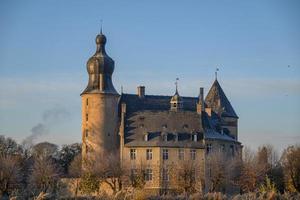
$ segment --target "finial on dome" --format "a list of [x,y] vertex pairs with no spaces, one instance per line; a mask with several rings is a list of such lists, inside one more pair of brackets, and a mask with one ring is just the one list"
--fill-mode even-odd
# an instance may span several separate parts
[[101,22],[100,26],[101,25],[100,29],[100,33],[102,36],[102,31],[103,21],[101,18],[100,22]]

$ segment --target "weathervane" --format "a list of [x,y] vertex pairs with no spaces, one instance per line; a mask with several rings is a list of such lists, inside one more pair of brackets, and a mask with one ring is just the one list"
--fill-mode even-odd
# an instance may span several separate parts
[[219,70],[219,68],[216,68],[215,73],[215,78],[217,81],[217,74]]
[[176,93],[178,93],[178,84],[179,78],[176,78],[175,84],[176,88]]
[[100,27],[100,34],[102,34],[102,32],[103,20],[101,18],[100,23],[101,26]]

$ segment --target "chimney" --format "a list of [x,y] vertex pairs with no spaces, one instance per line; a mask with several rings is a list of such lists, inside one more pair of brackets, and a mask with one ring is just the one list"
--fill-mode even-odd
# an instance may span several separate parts
[[200,95],[201,107],[201,111],[204,111],[205,104],[204,99],[204,88],[202,87],[200,87]]
[[204,88],[202,87],[200,87],[199,100],[198,98],[197,109],[197,113],[199,113],[199,114],[205,110],[204,95]]
[[145,96],[145,86],[138,86],[137,89],[137,93],[139,97],[139,98],[143,99]]

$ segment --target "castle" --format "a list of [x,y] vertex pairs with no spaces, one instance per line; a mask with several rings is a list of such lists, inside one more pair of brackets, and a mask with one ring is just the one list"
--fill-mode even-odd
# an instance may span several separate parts
[[[199,97],[184,97],[180,95],[176,84],[176,90],[174,96],[147,95],[144,86],[139,86],[136,94],[118,93],[113,86],[112,77],[114,70],[114,60],[108,56],[105,50],[106,38],[102,31],[96,38],[96,53],[87,61],[87,69],[89,80],[86,89],[81,93],[82,103],[82,158],[98,164],[102,157],[112,153],[117,155],[122,165],[128,169],[133,177],[137,174],[139,169],[143,168],[144,189],[159,191],[163,189],[176,189],[180,183],[180,172],[185,173],[183,177],[190,175],[189,181],[201,189],[207,191],[212,187],[210,179],[212,172],[209,163],[209,155],[215,151],[220,151],[229,158],[240,155],[242,146],[238,139],[238,117],[216,78],[205,99],[204,96],[204,89],[200,88]],[[187,168],[191,170],[187,174]]]

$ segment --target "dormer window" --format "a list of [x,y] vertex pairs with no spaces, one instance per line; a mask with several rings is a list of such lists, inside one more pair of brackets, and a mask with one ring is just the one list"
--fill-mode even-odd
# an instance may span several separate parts
[[140,120],[142,121],[146,118],[144,116],[140,116],[139,119]]
[[168,139],[168,133],[164,131],[161,133],[162,140],[166,142]]
[[147,132],[144,136],[144,141],[148,141],[148,134]]
[[197,134],[192,134],[192,141],[197,142]]
[[163,135],[163,141],[167,142],[165,141],[169,140],[167,139],[168,135],[167,133]]
[[178,133],[174,133],[174,139],[177,143],[178,139]]

